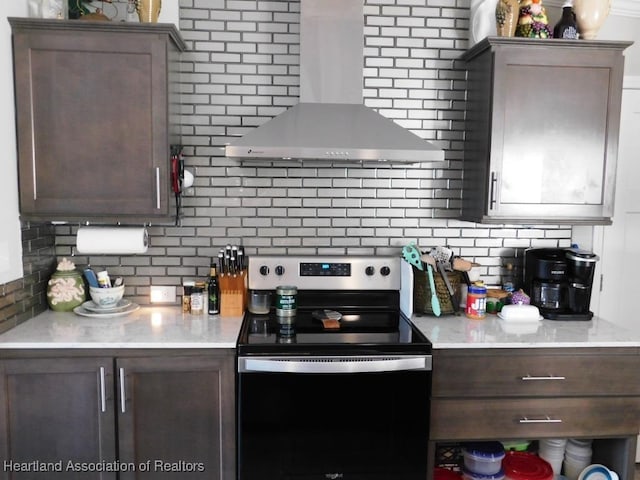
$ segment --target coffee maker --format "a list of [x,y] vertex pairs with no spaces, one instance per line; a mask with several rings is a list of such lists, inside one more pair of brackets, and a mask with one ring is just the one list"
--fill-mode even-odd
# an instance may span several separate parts
[[530,248],[525,251],[524,274],[524,289],[531,299],[531,304],[536,305],[544,318],[555,320],[590,320],[594,314],[589,310],[594,272],[598,256],[591,252],[574,248]]

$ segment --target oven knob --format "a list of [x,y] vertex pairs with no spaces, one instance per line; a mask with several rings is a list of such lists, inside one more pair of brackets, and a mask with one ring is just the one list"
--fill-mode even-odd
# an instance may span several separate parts
[[281,276],[284,274],[285,270],[283,266],[281,265],[279,265],[275,267],[275,271],[276,275]]
[[262,276],[266,276],[269,274],[269,270],[268,266],[264,265],[259,268],[259,271]]
[[387,266],[383,266],[382,268],[381,266],[380,272],[382,276],[388,276],[390,273],[390,268]]
[[375,273],[375,268],[372,266],[367,266],[365,269],[365,274],[368,276],[373,276]]

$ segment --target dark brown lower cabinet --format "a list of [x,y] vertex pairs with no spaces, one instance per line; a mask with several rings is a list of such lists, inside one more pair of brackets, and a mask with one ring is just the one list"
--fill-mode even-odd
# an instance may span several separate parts
[[[579,438],[592,440],[592,462],[605,465],[616,472],[621,480],[634,480],[637,439],[640,423],[640,371],[637,367],[640,359],[640,350],[636,348],[608,347],[600,348],[566,348],[433,349],[433,364],[429,458],[435,458],[435,466],[451,464],[460,445],[467,441],[500,440],[537,440],[547,438]],[[428,480],[432,480],[432,470]]]
[[197,355],[117,356],[93,357],[0,359],[0,480],[62,479],[207,479],[216,480],[235,479],[234,358],[232,351],[215,350],[210,354]]
[[121,461],[136,467],[135,471],[128,471],[121,474],[120,479],[235,479],[235,451],[224,447],[234,444],[234,417],[233,356],[208,357],[145,358],[118,358],[116,362],[118,383],[118,434]]
[[0,361],[0,370],[2,377],[0,392],[0,478],[21,480],[40,479],[110,479],[116,476],[106,472],[74,472],[70,465],[96,464],[104,462],[113,462],[116,458],[116,449],[113,396],[106,393],[113,391],[112,360],[108,358],[63,358],[59,359],[23,359]]

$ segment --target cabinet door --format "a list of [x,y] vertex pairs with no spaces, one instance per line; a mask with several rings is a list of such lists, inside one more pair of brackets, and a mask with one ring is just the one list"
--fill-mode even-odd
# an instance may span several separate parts
[[[29,359],[0,361],[0,373],[2,377],[0,388],[0,462],[3,466],[0,478],[16,480],[41,479],[116,479],[115,473],[81,470],[115,461],[115,432],[113,398],[112,360],[108,358],[75,358],[71,359]],[[20,466],[25,464],[37,469],[45,473],[17,471]]]
[[26,218],[47,219],[67,219],[109,216],[125,220],[136,215],[151,218],[169,214],[169,154],[167,42],[155,35],[129,34],[125,31],[80,31],[72,29],[32,30],[14,29],[14,58],[21,214]]
[[117,358],[119,390],[118,409],[118,428],[120,457],[123,462],[132,462],[140,467],[135,471],[120,475],[122,479],[235,479],[234,357],[230,353],[225,355],[140,358]]
[[623,51],[631,42],[551,40],[498,37],[488,37],[463,55],[467,71],[467,90],[462,207],[461,219],[484,223],[499,223],[610,224],[613,211],[624,58]]
[[494,183],[489,202],[489,215],[503,217],[590,219],[608,221],[613,212],[615,168],[622,85],[623,57],[621,53],[611,49],[543,48],[517,48],[503,47],[496,52],[494,67],[494,104],[492,122],[490,181]]

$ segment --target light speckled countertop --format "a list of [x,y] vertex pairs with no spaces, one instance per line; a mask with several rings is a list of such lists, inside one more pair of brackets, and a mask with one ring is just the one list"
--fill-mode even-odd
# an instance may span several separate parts
[[60,313],[49,310],[0,335],[0,349],[80,348],[235,348],[238,335],[242,321],[242,317],[226,317],[183,314],[179,307],[155,307],[144,307],[126,316],[107,318],[82,317],[71,313]]
[[640,329],[632,332],[596,316],[591,321],[561,321],[543,320],[539,322],[515,323],[507,323],[494,315],[488,315],[484,320],[472,320],[463,316],[418,316],[414,314],[412,318],[413,323],[431,340],[434,349],[472,348],[560,348],[583,347],[640,347]]
[[[58,313],[49,310],[0,335],[0,349],[93,348],[235,348],[242,321],[241,317],[222,318],[217,316],[183,314],[179,307],[155,307],[144,307],[126,316],[111,318],[82,317],[71,313]],[[412,315],[412,322],[432,341],[434,349],[473,348],[559,348],[582,347],[640,347],[640,328],[636,331],[629,331],[597,317],[590,321],[554,321],[546,320],[531,324],[506,324],[495,316],[489,315],[485,320],[470,320],[463,316],[447,316],[437,317]]]

